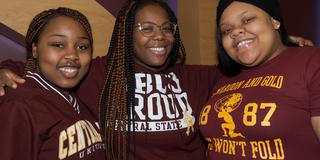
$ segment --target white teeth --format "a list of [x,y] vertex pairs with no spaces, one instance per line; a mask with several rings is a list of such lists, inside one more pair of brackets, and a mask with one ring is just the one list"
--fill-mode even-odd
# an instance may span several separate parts
[[164,51],[165,48],[161,47],[163,48],[150,48],[150,50],[158,52]]
[[64,67],[59,69],[64,72],[71,73],[77,72],[78,69],[77,68],[69,67]]
[[252,40],[243,40],[245,41],[240,41],[242,42],[238,43],[237,47],[243,47],[241,46],[249,47],[248,43],[252,42]]

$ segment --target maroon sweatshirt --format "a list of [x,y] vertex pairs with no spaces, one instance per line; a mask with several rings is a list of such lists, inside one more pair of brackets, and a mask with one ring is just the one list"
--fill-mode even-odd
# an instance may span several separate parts
[[2,126],[0,132],[0,160],[37,160],[44,160],[70,159],[74,160],[101,160],[105,159],[105,152],[104,147],[97,122],[97,118],[92,115],[84,104],[79,102],[75,96],[71,94],[66,96],[42,77],[38,74],[30,72],[26,75],[26,83],[22,84],[16,89],[7,89],[6,95],[0,98],[0,126]]

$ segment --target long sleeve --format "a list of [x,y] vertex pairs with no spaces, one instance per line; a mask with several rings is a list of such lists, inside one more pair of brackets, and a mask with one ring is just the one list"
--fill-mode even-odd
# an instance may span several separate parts
[[98,111],[99,95],[102,89],[105,75],[106,71],[106,56],[102,56],[104,57],[98,57],[92,60],[91,66],[87,76],[85,78],[81,83],[79,87],[77,88],[76,93],[80,100],[89,107],[90,111],[94,114],[97,119],[98,117]]
[[36,132],[33,127],[32,117],[30,112],[26,109],[29,107],[27,104],[13,100],[0,103],[0,127],[1,125],[0,134],[0,160],[11,160],[16,159],[33,160],[37,159],[37,153],[39,152],[37,148],[38,142]]

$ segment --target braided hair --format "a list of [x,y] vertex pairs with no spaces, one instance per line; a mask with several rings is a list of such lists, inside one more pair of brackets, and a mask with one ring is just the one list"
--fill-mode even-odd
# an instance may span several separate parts
[[[167,4],[161,0],[127,0],[124,4],[117,16],[107,56],[107,66],[103,89],[100,95],[100,101],[99,105],[100,111],[100,124],[104,139],[106,143],[106,153],[107,159],[117,160],[122,159],[128,159],[129,147],[130,143],[135,144],[134,139],[134,135],[135,131],[133,126],[134,122],[133,114],[134,112],[135,80],[134,76],[135,72],[134,59],[133,38],[133,31],[136,13],[145,6],[150,5],[158,5],[166,11],[171,22],[177,23],[177,19],[174,13]],[[175,39],[172,50],[168,58],[167,66],[172,66],[179,63],[184,63],[185,59],[185,50],[181,41],[178,26],[174,36]],[[133,147],[134,153],[135,151],[135,147]]]
[[41,34],[41,33],[45,27],[48,23],[49,22],[56,17],[61,16],[69,17],[73,19],[79,23],[84,29],[89,37],[90,45],[93,46],[93,39],[91,27],[89,22],[85,15],[78,11],[73,9],[61,7],[58,7],[60,8],[46,10],[36,15],[31,22],[28,29],[25,40],[26,42],[27,56],[27,60],[25,68],[25,72],[28,71],[36,71],[37,67],[37,62],[34,58],[32,54],[32,44],[37,44],[40,38]]

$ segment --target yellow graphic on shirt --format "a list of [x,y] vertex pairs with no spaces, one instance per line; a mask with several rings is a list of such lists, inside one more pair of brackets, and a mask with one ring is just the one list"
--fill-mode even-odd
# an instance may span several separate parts
[[[211,98],[208,104],[202,108],[199,120],[199,125],[209,127],[204,129],[204,135],[208,144],[207,148],[209,153],[211,153],[223,156],[235,156],[227,159],[241,159],[237,157],[242,157],[245,159],[276,159],[278,160],[286,158],[286,149],[285,151],[286,141],[281,136],[269,138],[263,133],[253,139],[244,133],[244,131],[240,133],[238,129],[242,126],[255,130],[254,127],[264,128],[273,126],[276,111],[277,113],[278,106],[276,102],[266,100],[270,98],[264,98],[264,100],[252,101],[258,98],[250,98],[251,96],[255,97],[255,95],[248,95],[246,98],[239,90],[243,91],[256,88],[266,88],[270,90],[281,90],[285,81],[285,76],[281,75],[265,75],[263,76],[251,77],[247,79],[240,79],[237,81],[225,84],[214,90],[211,95]],[[216,128],[213,132],[209,125],[215,125],[216,118],[222,119],[218,125],[218,131],[220,126],[222,131],[221,135],[216,135]],[[242,114],[237,115],[237,121],[234,112],[236,110]],[[214,119],[210,116],[216,115],[211,113],[215,110],[217,114]],[[235,137],[241,138],[236,140]],[[223,96],[220,94],[226,94]]]
[[193,116],[184,109],[183,114],[183,119],[184,121],[187,125],[187,129],[186,133],[188,137],[191,131],[194,132],[193,121]]
[[98,123],[93,124],[90,122],[86,120],[80,120],[75,123],[67,128],[61,131],[59,137],[59,148],[58,155],[59,159],[67,159],[74,155],[74,154],[78,154],[79,159],[81,159],[87,156],[88,156],[96,151],[104,149],[105,147],[103,143],[102,138],[100,134],[98,129],[99,129]]
[[239,137],[246,138],[240,133],[236,133],[235,130],[236,127],[231,114],[230,113],[236,109],[238,108],[241,103],[242,99],[242,94],[238,93],[233,93],[235,94],[228,95],[222,98],[215,103],[214,108],[218,113],[218,118],[223,118],[225,122],[221,124],[221,127],[224,133],[223,137],[228,137],[232,138]]
[[252,77],[252,78],[235,82],[228,84],[222,86],[212,93],[211,97],[215,96],[216,95],[228,92],[233,91],[240,89],[246,89],[258,87],[268,87],[276,89],[281,89],[284,81],[284,76],[280,75],[268,75],[266,76]]

